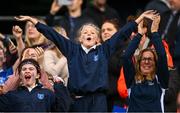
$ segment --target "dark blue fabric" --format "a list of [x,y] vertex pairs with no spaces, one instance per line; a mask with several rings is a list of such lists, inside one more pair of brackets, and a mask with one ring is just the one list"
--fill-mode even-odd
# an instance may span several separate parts
[[106,112],[107,110],[107,106],[106,108],[107,104],[106,101],[103,101],[107,99],[106,98],[105,94],[101,93],[93,93],[95,94],[91,94],[81,97],[83,98],[78,99],[74,99],[74,100],[71,106],[70,110],[74,112]]
[[0,112],[51,112],[65,112],[69,111],[69,108],[71,103],[71,99],[69,93],[67,89],[63,84],[64,83],[55,83],[54,85],[54,89],[55,91],[53,92],[47,89],[44,88],[43,89],[41,84],[38,84],[30,93],[27,88],[22,86],[17,89],[17,90],[9,92],[6,94],[0,96]]
[[142,36],[139,34],[137,34],[137,36],[133,38],[125,52],[123,57],[124,61],[123,68],[124,66],[124,73],[127,87],[131,89],[130,93],[129,104],[128,112],[161,112],[161,107],[160,98],[161,100],[162,89],[160,88],[166,88],[168,87],[169,71],[168,73],[167,60],[165,50],[163,46],[162,41],[158,33],[153,33],[151,38],[150,39],[156,50],[158,57],[157,68],[157,72],[156,72],[158,80],[158,83],[156,78],[152,81],[147,81],[147,80],[140,83],[135,83],[135,81],[134,77],[136,72],[135,73],[135,68],[133,63],[132,61],[132,57],[134,52],[138,46],[138,45],[140,42]]
[[41,85],[37,85],[30,93],[26,87],[21,87],[14,91],[8,92],[7,94],[3,95],[0,96],[0,111],[11,112],[42,112],[53,111],[55,106],[55,96],[53,92],[49,90],[45,89],[42,88]]
[[[129,23],[125,26],[108,40],[101,45],[98,46],[94,49],[90,50],[88,54],[85,53],[80,44],[76,44],[68,40],[64,37],[51,28],[43,24],[39,23],[36,24],[36,27],[38,31],[39,31],[50,40],[55,43],[55,44],[59,49],[66,57],[68,61],[69,76],[68,83],[68,87],[70,91],[71,95],[72,93],[79,96],[84,96],[78,100],[74,100],[76,104],[72,104],[72,106],[71,110],[74,111],[87,111],[85,112],[94,111],[107,111],[107,108],[106,97],[104,93],[107,89],[108,87],[108,61],[110,57],[116,50],[117,45],[121,43],[124,39],[128,38],[131,34],[136,28],[137,24],[134,22],[130,22],[132,23]],[[102,93],[100,96],[96,95],[96,93]]]
[[70,91],[78,95],[80,95],[99,91],[98,92],[106,90],[108,86],[108,78],[107,74],[108,68],[107,68],[109,56],[116,51],[116,46],[121,43],[120,42],[126,38],[128,38],[131,34],[136,28],[137,24],[135,22],[131,22],[126,25],[119,31],[115,34],[114,34],[112,38],[108,40],[101,45],[96,48],[97,49],[93,49],[87,54],[85,53],[81,46],[81,45],[76,44],[68,40],[51,28],[43,24],[39,23],[36,24],[36,27],[38,31],[39,31],[50,40],[53,41],[63,54],[67,57],[68,63],[69,74],[68,87]]

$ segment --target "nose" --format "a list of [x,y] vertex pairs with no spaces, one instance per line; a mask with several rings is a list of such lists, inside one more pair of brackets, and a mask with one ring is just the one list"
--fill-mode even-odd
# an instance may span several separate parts
[[149,59],[145,59],[145,63],[149,63]]

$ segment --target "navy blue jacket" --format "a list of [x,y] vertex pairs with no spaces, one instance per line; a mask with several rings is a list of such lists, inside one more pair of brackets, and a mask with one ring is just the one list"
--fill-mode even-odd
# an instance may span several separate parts
[[157,55],[158,55],[157,68],[156,75],[157,73],[157,78],[156,78],[152,81],[150,81],[146,80],[140,83],[135,83],[135,69],[134,65],[132,61],[132,57],[134,53],[140,42],[142,35],[139,34],[135,37],[133,39],[130,43],[123,56],[124,62],[123,66],[124,68],[124,72],[127,88],[130,89],[129,106],[128,111],[131,112],[160,112],[162,111],[162,107],[161,105],[163,101],[161,101],[163,91],[162,88],[164,88],[164,89],[168,87],[169,71],[168,73],[167,60],[165,50],[163,46],[162,41],[158,33],[154,33],[153,32],[151,40],[153,45],[154,44]]
[[69,76],[70,76],[68,82],[68,87],[70,91],[78,95],[80,95],[95,92],[99,92],[107,90],[108,84],[108,60],[111,54],[115,52],[116,51],[116,47],[121,41],[130,36],[132,32],[136,29],[137,25],[135,22],[130,22],[132,23],[129,23],[125,26],[119,31],[110,39],[102,44],[93,49],[87,54],[85,52],[82,48],[80,44],[76,44],[68,40],[51,28],[43,24],[39,23],[36,24],[36,26],[37,30],[41,32],[44,36],[50,40],[55,43],[55,44],[65,56],[67,58],[68,62]]
[[69,105],[70,105],[68,101],[70,100],[70,98],[67,91],[63,85],[61,84],[55,84],[55,94],[51,91],[47,89],[44,88],[43,89],[41,84],[38,84],[30,93],[29,91],[26,87],[22,86],[17,89],[18,90],[7,92],[9,93],[0,96],[0,111],[5,112],[41,112],[60,111],[68,111]]

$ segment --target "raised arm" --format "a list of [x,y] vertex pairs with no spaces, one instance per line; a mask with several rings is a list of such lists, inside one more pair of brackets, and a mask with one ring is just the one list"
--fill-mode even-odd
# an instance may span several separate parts
[[[128,48],[127,48],[125,53],[124,53],[123,57],[124,63],[123,61],[124,73],[127,87],[130,88],[131,84],[133,83],[135,74],[136,74],[134,64],[132,60],[136,49],[137,49],[139,44],[141,40],[141,37],[147,32],[147,28],[143,27],[143,21],[141,21],[138,26],[138,33],[132,40],[128,46]],[[154,12],[152,13],[148,16],[152,18],[149,19],[153,19],[154,16],[155,18],[156,14],[154,14]],[[142,16],[138,17],[141,18],[142,18]],[[138,20],[139,22],[139,19],[135,20],[137,21]],[[143,13],[142,15],[144,15]]]
[[20,17],[15,17],[15,19],[17,19],[19,21],[29,21],[33,23],[39,32],[41,32],[45,37],[53,42],[67,58],[71,55],[72,55],[74,46],[76,45],[74,44],[69,40],[67,39],[63,36],[57,32],[52,28],[46,25],[39,22],[38,21],[38,20],[29,16],[18,16]]
[[155,48],[156,52],[158,56],[157,67],[157,72],[158,80],[163,88],[167,88],[168,87],[169,73],[167,63],[167,59],[165,50],[163,45],[162,40],[160,37],[161,36],[157,33],[159,26],[160,18],[159,14],[158,16],[154,17],[154,19],[152,23],[151,29],[152,35],[151,40]]
[[23,30],[22,32],[22,30],[19,26],[15,25],[17,26],[13,26],[12,31],[13,34],[16,40],[18,51],[18,55],[20,56],[22,51],[25,47],[25,45],[22,39]]
[[152,19],[154,15],[156,12],[152,10],[149,10],[145,12],[140,15],[135,21],[127,23],[124,27],[123,27],[116,33],[110,38],[110,40],[105,41],[103,44],[104,48],[105,48],[107,55],[111,55],[114,51],[116,51],[117,44],[118,46],[121,42],[122,41],[125,39],[129,38],[132,32],[136,30],[138,24],[145,18],[147,18]]
[[46,22],[49,26],[53,26],[55,20],[54,19],[54,18],[56,14],[61,8],[63,6],[59,5],[58,0],[53,0],[51,7],[51,8],[48,15],[47,15],[45,20]]

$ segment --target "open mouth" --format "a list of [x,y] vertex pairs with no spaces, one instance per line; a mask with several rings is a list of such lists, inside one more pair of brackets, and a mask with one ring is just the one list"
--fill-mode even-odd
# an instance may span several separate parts
[[87,40],[90,41],[91,39],[91,37],[88,37]]
[[32,79],[31,78],[31,76],[29,75],[25,75],[25,79],[28,80]]

